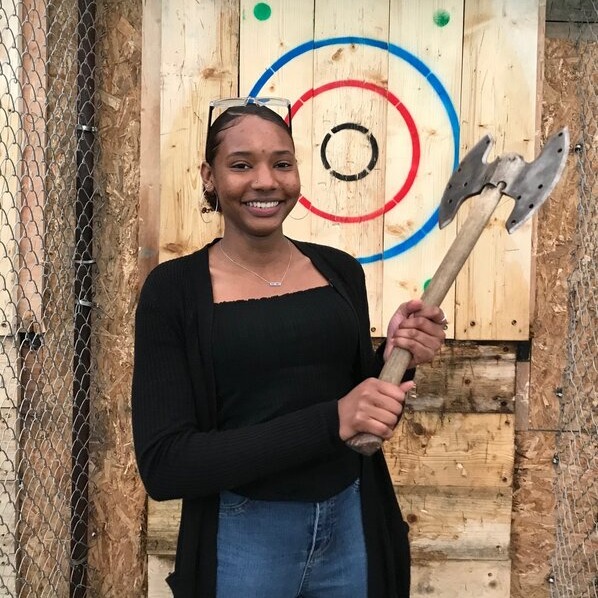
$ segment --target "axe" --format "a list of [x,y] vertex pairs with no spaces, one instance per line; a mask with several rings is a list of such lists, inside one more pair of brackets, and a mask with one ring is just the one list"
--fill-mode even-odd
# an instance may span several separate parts
[[[519,154],[507,153],[488,163],[486,159],[492,147],[493,139],[488,133],[471,149],[451,176],[442,197],[439,210],[439,227],[443,228],[452,221],[462,203],[471,196],[480,195],[475,207],[471,211],[430,282],[421,298],[426,305],[440,306],[503,196],[507,195],[515,200],[515,205],[506,222],[507,231],[511,233],[516,230],[536,212],[547,198],[559,180],[566,164],[569,142],[568,130],[566,126],[547,141],[538,157],[529,164]],[[385,364],[379,378],[397,384],[401,381],[412,357],[409,351],[395,347]],[[346,442],[351,448],[364,455],[371,455],[381,447],[383,439],[371,434],[359,433]]]

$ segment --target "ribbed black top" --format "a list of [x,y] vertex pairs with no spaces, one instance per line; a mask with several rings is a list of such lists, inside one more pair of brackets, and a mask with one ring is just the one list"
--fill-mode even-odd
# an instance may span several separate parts
[[[356,317],[351,307],[330,285],[269,298],[225,302],[214,305],[213,351],[218,400],[218,428],[225,430],[255,425],[323,402],[337,400],[347,393],[358,381],[355,375],[355,365],[358,358],[358,337]],[[341,491],[357,477],[360,465],[359,455],[340,444],[336,452],[233,489],[243,495],[262,500],[324,500]]]

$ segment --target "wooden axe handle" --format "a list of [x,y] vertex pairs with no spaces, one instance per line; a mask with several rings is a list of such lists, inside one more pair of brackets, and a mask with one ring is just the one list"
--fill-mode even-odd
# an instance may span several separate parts
[[[472,207],[466,220],[423,294],[421,298],[426,305],[437,306],[441,304],[465,262],[469,256],[496,208],[502,196],[501,189],[493,186],[486,186],[478,196],[471,199],[476,205]],[[412,357],[409,351],[394,347],[379,376],[381,380],[388,381],[399,385],[407,369]],[[360,433],[347,440],[347,445],[359,453],[370,456],[382,447],[383,439],[369,433]]]

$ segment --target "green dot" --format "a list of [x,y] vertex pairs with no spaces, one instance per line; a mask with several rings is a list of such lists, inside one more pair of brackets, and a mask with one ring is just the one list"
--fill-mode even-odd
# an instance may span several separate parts
[[427,279],[424,283],[423,288],[424,292],[426,290],[430,283],[432,279]]
[[438,9],[434,14],[433,19],[435,24],[440,27],[444,27],[448,24],[450,20],[450,16],[449,12],[443,9]]
[[270,6],[266,3],[260,2],[255,5],[254,10],[254,15],[259,21],[264,21],[270,18],[272,11]]

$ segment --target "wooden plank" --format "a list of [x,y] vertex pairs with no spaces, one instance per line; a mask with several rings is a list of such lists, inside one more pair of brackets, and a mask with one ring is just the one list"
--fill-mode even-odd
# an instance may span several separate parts
[[158,556],[148,555],[148,585],[147,598],[172,598],[173,593],[164,579],[174,570],[174,556]]
[[415,562],[412,567],[411,598],[417,598],[509,598],[510,576],[510,561],[504,561],[431,561],[429,562]]
[[139,252],[138,256],[139,272],[139,290],[149,273],[158,263],[160,229],[160,164],[161,158],[160,125],[161,87],[160,83],[161,69],[161,0],[144,0],[142,31],[142,70],[140,130],[140,162],[139,167],[140,185],[139,208]]
[[[411,596],[425,598],[432,596],[447,598],[509,598],[510,560],[491,561],[446,561],[415,561],[412,566],[412,577]],[[174,557],[149,555],[148,560],[148,598],[166,598],[172,595],[164,579],[174,569]]]
[[511,492],[509,488],[477,488],[435,487],[401,487],[396,489],[403,516],[410,526],[410,536],[412,555],[415,560],[509,560],[511,516]]
[[3,337],[0,342],[0,578],[3,582],[0,586],[0,596],[16,596],[16,578],[17,564],[16,557],[17,545],[16,541],[17,533],[17,479],[16,474],[17,466],[16,462],[19,432],[17,407],[19,400],[19,390],[17,372],[18,350],[12,337]]
[[[479,559],[492,560],[507,559],[510,540],[511,496],[510,488],[482,487],[478,488],[402,486],[396,488],[403,515],[410,525],[412,549],[415,558],[426,559]],[[180,517],[181,501],[169,501],[157,502],[149,499],[148,506],[147,554],[158,556],[174,556],[175,552]]]
[[16,495],[16,483],[2,483],[2,475],[0,472],[0,597],[4,597],[11,598],[16,595],[16,572],[17,568],[16,557],[16,542],[15,531],[17,526],[17,522],[14,499]]
[[515,343],[489,344],[476,344],[469,342],[447,342],[432,363],[418,366],[416,376],[416,391],[412,393],[407,405],[408,410],[419,411],[498,413],[514,413],[516,366],[516,347]]
[[0,244],[3,250],[0,256],[0,332],[4,334],[16,334],[16,296],[18,257],[17,225],[19,221],[22,136],[20,121],[22,109],[22,100],[19,82],[19,75],[21,67],[22,39],[19,16],[19,4],[11,3],[5,7],[3,2],[2,11],[4,16],[2,42],[0,46],[0,216]]
[[[530,162],[533,158],[536,139],[536,89],[538,56],[539,0],[524,2],[513,0],[497,3],[490,0],[470,0],[466,3],[465,14],[462,108],[462,151],[464,155],[487,131],[493,135],[495,143],[490,160],[506,152],[517,152]],[[504,224],[513,206],[513,200],[504,198],[457,280],[456,291],[457,310],[455,337],[463,339],[526,339],[529,335],[529,311],[532,223],[528,222],[512,236],[507,234]],[[469,209],[467,201],[459,210],[457,227],[463,224]]]
[[[363,42],[363,38],[387,41],[389,33],[389,5],[382,2],[370,3],[366,9],[363,3],[355,0],[344,4],[320,1],[316,2],[314,37],[324,43],[331,42],[335,37],[350,35],[357,37],[352,43],[334,43],[319,48],[314,54],[314,86],[316,90],[327,89],[313,99],[312,197],[308,198],[323,215],[312,218],[310,233],[313,240],[341,248],[358,257],[365,257],[381,253],[383,240],[383,219],[371,216],[384,206],[387,102],[384,91],[388,80],[388,52]],[[372,332],[378,336],[382,331],[382,263],[377,261],[365,267]],[[357,180],[342,180],[352,176],[363,176]],[[350,128],[354,126],[362,127],[361,131]],[[377,152],[372,137],[377,141]]]
[[239,9],[238,0],[223,0],[219,2],[188,2],[178,0],[170,2],[162,2],[162,70],[160,174],[161,188],[160,223],[160,261],[191,252],[201,247],[220,232],[220,217],[214,213],[202,215],[202,192],[200,166],[204,151],[209,101],[215,98],[237,95],[237,78]]
[[176,547],[182,502],[179,500],[161,501],[155,501],[149,498],[148,500],[147,554],[151,555],[174,555],[176,551]]
[[417,412],[404,414],[392,440],[384,444],[385,454],[394,484],[400,486],[448,486],[510,488],[512,481],[514,450],[514,427],[513,416],[509,414],[443,414]]
[[[389,106],[386,172],[386,196],[387,202],[403,189],[413,168],[416,174],[407,193],[394,208],[385,214],[384,247],[387,252],[396,252],[398,247],[404,247],[398,255],[384,261],[384,322],[388,321],[399,303],[421,295],[426,281],[432,277],[454,237],[454,226],[441,230],[436,225],[436,210],[449,177],[452,172],[458,147],[458,117],[461,82],[463,18],[463,0],[444,2],[437,0],[414,2],[406,0],[391,0],[390,40],[411,55],[409,60],[393,56],[389,65],[389,91],[396,93],[406,115],[411,119],[414,128],[410,135],[409,120]],[[454,311],[454,288],[442,304],[449,321],[448,338],[453,337]],[[433,229],[427,234],[428,225]]]
[[[299,3],[294,0],[277,0],[268,3],[272,14],[267,18],[255,13],[256,3],[248,0],[241,0],[240,52],[240,65],[239,69],[240,91],[241,95],[260,95],[289,98],[294,108],[292,127],[301,181],[301,193],[307,197],[315,197],[312,182],[312,162],[315,150],[312,140],[313,100],[302,97],[313,88],[314,55],[312,50],[298,52],[297,48],[313,40],[314,3]],[[285,222],[285,234],[295,239],[310,240],[313,216],[302,202],[298,203]],[[284,56],[284,66],[272,72],[271,66]]]
[[569,22],[594,23],[598,22],[598,14],[596,10],[596,6],[594,0],[547,0],[546,10],[547,20],[553,22],[557,21],[571,23]]
[[25,0],[22,4],[22,32],[23,54],[20,81],[23,99],[21,183],[21,194],[19,244],[20,262],[18,281],[18,308],[19,325],[23,330],[43,332],[42,303],[45,258],[44,251],[45,222],[44,209],[46,198],[46,180],[47,172],[45,155],[47,144],[46,119],[47,89],[47,47],[46,0]]

